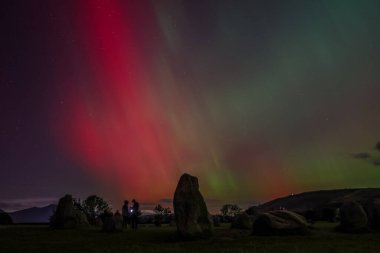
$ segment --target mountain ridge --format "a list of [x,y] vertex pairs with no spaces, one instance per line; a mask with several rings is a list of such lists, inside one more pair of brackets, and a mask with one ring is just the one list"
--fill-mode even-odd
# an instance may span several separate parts
[[285,196],[267,202],[257,207],[259,211],[264,212],[279,209],[286,209],[294,211],[303,211],[323,208],[330,207],[339,207],[343,202],[348,201],[356,201],[364,205],[373,198],[380,197],[380,188],[349,188],[345,189],[334,189],[326,190],[310,191],[292,195]]
[[12,212],[9,213],[14,223],[48,223],[50,218],[53,214],[57,206],[55,204],[51,204],[43,207],[33,207]]

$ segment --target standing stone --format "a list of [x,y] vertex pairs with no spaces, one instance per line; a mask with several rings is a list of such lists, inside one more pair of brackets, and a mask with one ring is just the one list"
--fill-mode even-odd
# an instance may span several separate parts
[[74,208],[74,203],[73,199],[71,195],[66,195],[60,199],[56,210],[54,214],[51,219],[50,225],[54,228],[75,228],[84,227],[89,225],[88,221],[84,213],[81,211]]
[[212,221],[208,212],[206,204],[199,190],[199,186],[197,178],[188,174],[183,174],[180,179],[177,186],[174,196],[173,203],[175,216],[175,220],[177,225],[177,231],[180,237],[186,238],[199,237],[206,237],[210,236],[213,232],[213,226]]
[[105,213],[103,217],[104,217],[103,227],[103,231],[108,232],[118,232],[122,231],[123,227],[123,219],[120,213],[116,212],[115,215],[111,213]]
[[114,216],[115,228],[116,231],[122,231],[123,229],[123,218],[121,214],[117,211]]
[[104,214],[103,215],[103,225],[102,230],[106,232],[114,232],[115,230],[115,222],[112,213],[106,213]]
[[357,202],[353,201],[349,201],[351,202],[342,203],[344,204],[340,207],[340,215],[341,223],[338,227],[338,230],[349,233],[357,233],[364,232],[368,231],[368,220],[367,215],[362,206],[362,205]]

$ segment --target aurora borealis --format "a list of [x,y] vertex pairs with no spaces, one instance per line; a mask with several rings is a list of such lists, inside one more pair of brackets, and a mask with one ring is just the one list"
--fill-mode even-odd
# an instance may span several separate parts
[[187,172],[199,177],[202,192],[207,199],[231,201],[262,201],[288,194],[310,190],[358,187],[380,187],[380,167],[351,158],[350,154],[371,149],[380,138],[380,32],[380,1],[243,1],[107,0],[55,1],[5,1],[1,25],[6,35],[1,43],[1,97],[2,119],[1,172],[10,179],[0,186],[0,199],[36,197],[49,197],[69,192],[79,195],[97,193],[117,204],[125,198],[136,198],[143,202],[153,202],[163,198],[171,198],[180,174]]

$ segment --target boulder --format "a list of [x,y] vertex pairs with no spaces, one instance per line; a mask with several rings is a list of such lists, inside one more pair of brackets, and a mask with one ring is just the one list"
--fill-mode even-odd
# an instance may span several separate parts
[[106,232],[114,232],[115,230],[115,222],[113,218],[113,214],[112,213],[108,213],[103,215],[103,225],[102,230]]
[[369,225],[372,229],[376,230],[380,230],[380,197],[376,197],[368,201],[368,202],[365,206],[365,210],[367,214],[368,218]]
[[116,214],[114,215],[111,213],[105,213],[104,216],[103,226],[102,230],[106,232],[117,232],[122,231],[123,227],[123,219],[121,215],[120,214]]
[[197,178],[188,174],[183,174],[179,181],[174,195],[173,204],[178,235],[183,238],[204,237],[210,236],[213,232],[213,223],[211,218],[208,212],[206,204],[199,190],[199,186]]
[[308,233],[307,227],[306,220],[301,216],[293,212],[284,210],[279,210],[260,214],[256,219],[253,224],[253,234],[256,235],[300,235]]
[[80,210],[76,209],[75,208],[73,199],[71,195],[65,195],[64,197],[59,200],[59,203],[55,212],[51,219],[50,225],[54,228],[78,228],[88,226],[89,224],[85,214]]
[[340,208],[340,218],[341,222],[337,229],[342,232],[353,233],[357,233],[364,232],[368,231],[368,220],[367,215],[362,206],[362,205],[355,201],[352,201],[348,202],[344,202]]
[[122,231],[123,229],[123,219],[122,215],[118,212],[116,212],[114,216],[115,230],[118,231]]
[[245,229],[250,230],[252,227],[252,220],[250,216],[246,213],[244,212],[240,214],[239,213],[236,217],[235,215],[233,222],[231,224],[231,228],[241,229]]

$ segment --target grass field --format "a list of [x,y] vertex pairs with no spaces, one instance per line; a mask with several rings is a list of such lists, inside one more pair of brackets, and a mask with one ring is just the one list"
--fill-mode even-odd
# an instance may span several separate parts
[[214,237],[207,240],[185,241],[178,241],[174,227],[163,227],[159,228],[151,226],[142,227],[137,231],[127,230],[123,232],[109,234],[101,232],[97,229],[75,230],[52,230],[42,225],[28,225],[0,226],[0,253],[25,252],[122,252],[210,252],[236,252],[243,253],[248,252],[269,253],[278,252],[285,253],[290,252],[299,253],[303,252],[314,253],[338,253],[371,252],[376,253],[380,252],[380,233],[373,233],[357,235],[340,234],[333,232],[334,224],[318,223],[310,235],[302,236],[262,237],[249,235],[249,233],[236,230],[231,230],[225,226],[217,229]]

